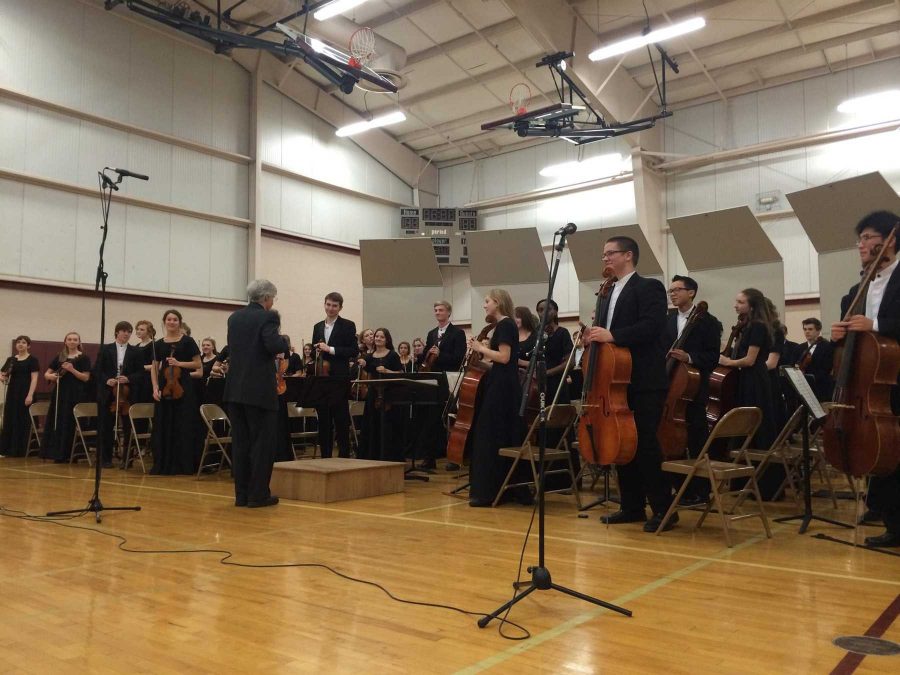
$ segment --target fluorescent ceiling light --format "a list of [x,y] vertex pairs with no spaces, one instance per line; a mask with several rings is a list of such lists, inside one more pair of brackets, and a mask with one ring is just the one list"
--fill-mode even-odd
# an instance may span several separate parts
[[547,166],[540,170],[539,174],[544,177],[551,178],[563,178],[588,179],[610,175],[615,175],[623,171],[623,159],[620,153],[613,153],[593,157],[579,161],[573,161]]
[[650,44],[667,40],[702,28],[707,24],[702,17],[697,17],[649,32],[648,34],[626,39],[600,48],[589,54],[589,60],[597,61],[628,52]]
[[375,128],[398,123],[406,120],[405,114],[401,111],[397,111],[392,113],[366,121],[351,124],[340,128],[336,131],[336,135],[340,137],[344,137],[360,133]]
[[323,21],[339,14],[341,14],[366,2],[366,0],[333,0],[332,2],[322,7],[314,13],[315,20]]
[[837,106],[837,111],[844,114],[867,114],[892,113],[897,114],[900,110],[900,90],[892,89],[848,99]]

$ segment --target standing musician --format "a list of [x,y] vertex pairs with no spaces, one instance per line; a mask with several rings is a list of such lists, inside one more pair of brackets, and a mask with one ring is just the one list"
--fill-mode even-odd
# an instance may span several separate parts
[[288,365],[284,376],[301,376],[304,369],[304,360],[307,350],[307,345],[303,344],[303,355],[297,353],[294,349],[293,343],[289,339],[290,354],[288,358]]
[[[688,448],[688,457],[696,458],[708,438],[709,430],[706,414],[710,373],[718,364],[723,326],[713,315],[706,313],[697,319],[681,347],[667,352],[667,357],[695,367],[700,372],[700,386],[694,399],[687,406],[686,413]],[[663,345],[667,350],[682,335],[689,317],[695,306],[694,302],[699,288],[698,283],[690,276],[674,275],[668,290],[670,299],[675,308],[668,316],[662,338]],[[708,485],[695,479],[682,496],[682,502],[688,505],[705,503],[709,494]]]
[[[546,388],[548,404],[555,399],[560,403],[567,403],[571,400],[568,395],[568,387],[564,387],[560,390],[562,382],[562,374],[565,368],[569,355],[574,347],[569,330],[558,325],[558,304],[551,299],[545,330],[548,336],[545,345],[545,351],[547,383]],[[544,309],[544,299],[536,305],[537,316],[542,316]],[[552,442],[548,440],[548,445]]]
[[0,434],[0,456],[26,456],[31,429],[29,408],[33,402],[38,379],[39,365],[38,359],[30,354],[31,338],[25,335],[21,335],[15,338],[16,355],[9,357],[0,371],[0,382],[7,385],[3,411],[3,425]]
[[417,336],[413,341],[413,356],[415,360],[417,371],[423,362],[425,357],[425,343],[423,339]]
[[802,349],[797,364],[811,382],[811,387],[820,401],[830,401],[834,384],[831,373],[833,365],[834,347],[832,343],[821,336],[822,324],[818,318],[813,317],[803,320],[802,325],[806,341],[801,347]]
[[[656,532],[671,503],[671,490],[661,469],[662,455],[656,432],[662,415],[667,385],[664,349],[658,339],[666,324],[666,290],[659,281],[641,277],[634,271],[639,258],[639,246],[632,238],[621,236],[607,240],[601,257],[606,266],[612,267],[617,280],[611,293],[602,303],[598,326],[592,327],[587,337],[588,342],[611,343],[630,349],[632,360],[631,384],[628,389],[628,404],[633,413],[637,434],[637,446],[634,460],[618,467],[621,506],[619,511],[601,517],[601,521],[608,524],[646,521],[645,501],[649,501],[654,516],[644,524],[644,532]],[[677,521],[673,514],[665,529],[673,527]]]
[[[872,331],[900,341],[900,272],[898,268],[897,246],[895,242],[884,254],[880,269],[873,278],[869,286],[865,302],[865,314],[852,315],[848,321],[840,321],[832,325],[831,336],[836,341],[844,340],[848,331]],[[894,472],[887,476],[872,476],[870,483],[867,504],[870,509],[880,513],[887,531],[883,535],[867,537],[865,541],[866,545],[880,547],[900,547],[900,465]],[[857,245],[863,269],[874,261],[894,225],[900,220],[897,214],[885,211],[878,211],[868,215],[859,222],[855,230],[858,237]],[[900,416],[900,372],[897,382],[891,391],[891,406],[893,414]],[[858,283],[841,299],[842,318],[858,291]]]
[[223,398],[228,407],[233,439],[232,451],[235,486],[235,506],[252,508],[273,506],[278,503],[278,497],[270,494],[269,484],[275,459],[278,404],[275,376],[275,355],[288,352],[288,341],[279,334],[280,318],[272,309],[277,293],[276,287],[269,280],[259,279],[251,282],[247,287],[248,305],[234,312],[228,319],[228,344],[230,348],[230,365]]
[[111,469],[114,446],[116,437],[115,430],[118,425],[126,436],[118,438],[123,444],[127,443],[127,435],[130,431],[124,406],[116,405],[124,400],[129,404],[135,402],[131,396],[131,378],[139,380],[144,371],[143,354],[140,348],[127,344],[134,330],[128,321],[120,321],[114,326],[115,337],[114,342],[104,345],[98,356],[95,373],[97,380],[103,383],[103,394],[99,397],[100,401],[99,405],[105,406],[108,412],[104,417],[102,466]]
[[[324,306],[326,318],[314,325],[312,339],[318,356],[329,364],[331,376],[349,377],[350,373],[349,362],[359,354],[355,323],[339,316],[343,303],[343,296],[337,292],[332,292],[325,295]],[[349,410],[346,400],[332,406],[317,408],[319,427],[319,441],[322,458],[331,458],[333,449],[334,433],[336,429],[340,457],[349,457],[349,435],[350,421]]]
[[76,425],[73,410],[75,405],[87,399],[86,385],[90,377],[91,365],[89,357],[82,351],[80,335],[76,332],[70,332],[66,334],[61,352],[52,360],[44,374],[44,379],[55,385],[44,429],[44,436],[41,446],[41,458],[53,459],[55,463],[64,463],[70,458]]
[[518,359],[518,366],[524,372],[528,367],[530,363],[531,354],[536,343],[536,327],[533,315],[529,307],[523,306],[517,306],[514,310],[514,318],[518,331],[519,340]]

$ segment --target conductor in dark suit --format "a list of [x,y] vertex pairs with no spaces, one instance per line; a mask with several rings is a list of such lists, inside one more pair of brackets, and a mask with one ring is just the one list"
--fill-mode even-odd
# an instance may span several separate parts
[[[723,327],[714,315],[706,313],[696,319],[679,349],[670,349],[678,339],[682,338],[690,316],[695,307],[695,301],[699,286],[691,277],[674,275],[669,287],[669,298],[675,309],[669,312],[661,342],[667,352],[667,356],[692,366],[700,372],[700,384],[694,400],[689,403],[686,409],[688,456],[695,459],[708,438],[709,430],[706,414],[706,407],[708,399],[710,374],[718,365]],[[694,479],[682,499],[688,503],[705,503],[709,493],[708,480]]]
[[[355,323],[339,316],[343,303],[343,296],[337,292],[332,292],[325,295],[324,307],[327,318],[314,325],[312,340],[318,355],[329,364],[329,375],[349,378],[350,372],[349,364],[351,359],[355,359],[359,352]],[[336,429],[339,457],[349,457],[349,438],[350,418],[347,400],[343,400],[339,404],[317,408],[319,431],[319,442],[322,458],[331,458],[333,451],[334,433]]]
[[[637,447],[634,459],[629,463],[618,467],[621,506],[619,511],[600,518],[604,523],[612,524],[646,521],[643,531],[655,533],[671,502],[671,490],[661,469],[662,456],[657,433],[668,385],[665,367],[665,351],[660,342],[660,335],[665,328],[667,307],[665,287],[658,281],[641,277],[634,271],[640,255],[637,242],[628,237],[613,237],[605,243],[602,258],[605,265],[612,267],[618,280],[609,296],[603,300],[600,309],[599,325],[591,328],[588,338],[590,342],[610,343],[629,348],[632,358],[631,382],[628,388],[628,404],[633,413],[637,434]],[[650,503],[654,516],[647,522],[645,507],[646,500]],[[674,513],[666,529],[678,522]]]
[[[115,337],[114,342],[103,345],[99,353],[95,370],[95,378],[100,387],[99,404],[104,410],[102,429],[103,439],[102,463],[104,468],[111,468],[115,442],[114,430],[118,413],[109,410],[116,400],[117,387],[121,401],[125,391],[122,387],[130,384],[132,378],[139,379],[144,372],[141,351],[128,343],[133,331],[132,325],[126,321],[121,321],[116,324],[114,331]],[[126,438],[130,430],[123,416],[122,433]],[[136,402],[132,396],[130,402]]]
[[821,336],[822,325],[819,319],[812,317],[801,322],[806,340],[801,349],[797,361],[806,376],[811,382],[812,389],[820,401],[831,401],[833,386],[832,372],[834,355],[834,345]]
[[235,485],[235,506],[262,507],[278,504],[278,497],[270,494],[269,485],[275,457],[278,405],[275,376],[275,355],[288,352],[288,341],[279,334],[280,320],[278,313],[271,310],[278,290],[270,281],[260,279],[250,283],[247,289],[248,305],[232,314],[228,320],[229,369],[226,380],[223,400],[227,406],[232,427],[232,456]]

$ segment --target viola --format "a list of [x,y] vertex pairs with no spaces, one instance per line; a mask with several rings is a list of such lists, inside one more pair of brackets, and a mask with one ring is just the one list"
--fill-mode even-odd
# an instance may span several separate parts
[[[637,445],[637,432],[632,412],[627,404],[627,391],[631,378],[632,360],[630,350],[610,343],[590,342],[582,358],[582,367],[584,375],[584,386],[581,403],[582,411],[578,429],[579,451],[587,462],[600,465],[625,464],[633,459]],[[609,295],[617,279],[611,267],[606,267],[603,273],[605,280],[598,291],[593,326],[600,326],[601,304]]]
[[[736,404],[738,371],[734,368],[729,366],[718,366],[711,373],[709,383],[709,392],[707,406],[707,419],[711,429],[725,413],[734,408]],[[731,358],[735,341],[739,339],[744,329],[749,322],[749,315],[738,315],[737,323],[732,327],[725,349],[720,354]]]
[[[669,387],[657,433],[664,459],[680,459],[686,455],[688,439],[686,414],[688,405],[695,400],[701,384],[701,376],[698,369],[669,355],[666,362],[666,369],[669,382]],[[680,336],[673,344],[669,351],[681,349],[695,326],[703,316],[708,313],[708,304],[702,300],[694,307]]]
[[275,377],[276,383],[276,392],[279,396],[285,394],[287,386],[285,379],[285,375],[288,365],[288,360],[282,356],[278,356],[276,359],[276,373]]
[[[836,377],[832,408],[823,428],[824,451],[827,461],[836,468],[851,476],[884,475],[892,473],[900,463],[900,435],[897,418],[892,411],[890,400],[891,388],[897,384],[897,374],[900,369],[900,344],[894,339],[872,332],[848,331],[843,346],[836,351],[834,362]],[[900,224],[897,223],[867,270],[857,292],[844,317],[844,321],[865,311],[865,300],[870,282],[880,267],[886,250],[896,240]]]
[[[127,384],[122,384],[117,381],[115,385],[110,385],[110,389],[114,391],[109,408],[110,412],[123,416],[128,415],[130,408],[130,386]],[[121,376],[122,370],[121,365],[117,369],[117,377]]]
[[[456,406],[457,410],[456,418],[448,436],[447,457],[450,462],[462,465],[464,460],[471,430],[474,420],[476,395],[482,379],[487,370],[480,353],[468,349],[463,362],[464,371],[459,384]],[[485,340],[494,327],[494,323],[488,323],[476,337],[477,343]]]
[[[163,370],[163,375],[165,383],[161,393],[162,398],[177,400],[182,398],[184,394],[184,390],[181,381],[182,370],[180,366],[172,365],[167,365]],[[174,358],[175,354],[175,347],[173,344],[171,348],[170,356]]]

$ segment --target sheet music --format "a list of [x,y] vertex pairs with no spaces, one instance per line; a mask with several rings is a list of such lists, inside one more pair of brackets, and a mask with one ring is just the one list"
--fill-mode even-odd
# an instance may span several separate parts
[[784,374],[790,381],[795,390],[815,419],[822,419],[828,415],[821,405],[811,388],[803,372],[796,368],[792,367],[782,368]]
[[450,391],[452,392],[456,390],[458,380],[462,377],[462,373],[458,371],[447,371],[446,374]]

